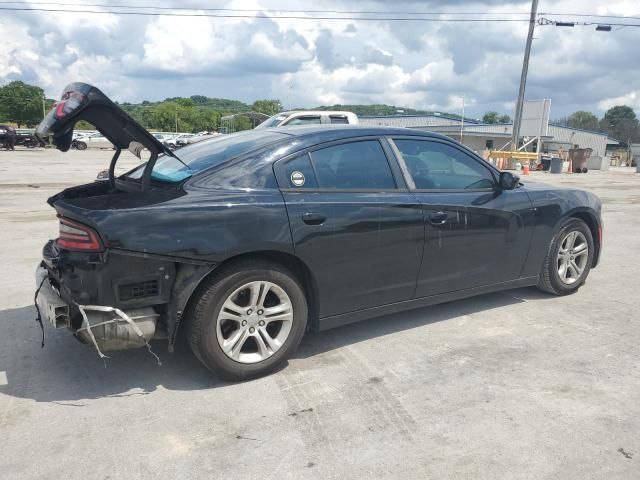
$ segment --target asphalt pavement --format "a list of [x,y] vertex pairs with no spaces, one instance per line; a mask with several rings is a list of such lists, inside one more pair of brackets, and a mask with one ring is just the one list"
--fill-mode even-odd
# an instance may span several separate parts
[[[531,288],[508,291],[375,319],[304,337],[299,353],[281,371],[268,377],[243,383],[223,383],[198,363],[182,339],[171,356],[160,342],[154,345],[162,366],[144,349],[112,353],[105,362],[66,332],[47,327],[44,349],[33,305],[34,273],[45,240],[56,236],[57,219],[45,199],[67,186],[89,181],[108,164],[112,151],[58,152],[47,150],[0,151],[0,412],[0,479],[164,479],[187,478],[260,479],[394,478],[409,479],[640,479],[640,368],[639,297],[640,177],[631,167],[579,175],[534,173],[523,179],[583,188],[599,195],[604,202],[605,242],[601,263],[577,294],[561,298],[549,296]],[[136,165],[136,158],[125,157],[123,168]]]

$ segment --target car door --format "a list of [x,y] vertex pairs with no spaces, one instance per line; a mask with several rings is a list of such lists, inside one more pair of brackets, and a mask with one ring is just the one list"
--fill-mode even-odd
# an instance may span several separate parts
[[394,137],[391,144],[400,160],[410,188],[423,206],[425,222],[425,248],[415,296],[422,297],[505,282],[519,278],[528,253],[534,222],[532,205],[525,192],[518,189],[504,191],[497,187],[497,172],[484,161],[456,143],[444,139],[409,137]]
[[279,161],[276,165],[276,173],[286,205],[296,254],[311,270],[317,285],[321,318],[410,299],[413,295],[419,270],[424,241],[424,224],[421,206],[407,189],[397,163],[388,161],[393,155],[386,141],[373,137],[366,137],[353,140],[327,143]]

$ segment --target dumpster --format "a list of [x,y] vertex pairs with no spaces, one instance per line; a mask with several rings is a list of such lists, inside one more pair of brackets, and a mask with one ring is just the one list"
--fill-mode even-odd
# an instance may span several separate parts
[[604,171],[609,170],[610,160],[608,157],[604,157],[596,155],[591,155],[587,160],[587,168],[590,170],[600,170]]
[[586,173],[588,170],[587,165],[587,161],[590,157],[593,150],[590,148],[585,149],[581,148],[575,149],[569,149],[569,159],[571,162],[571,168],[574,173]]
[[563,169],[563,161],[561,158],[557,157],[552,157],[550,163],[550,167],[549,172],[559,174],[557,173],[562,173]]

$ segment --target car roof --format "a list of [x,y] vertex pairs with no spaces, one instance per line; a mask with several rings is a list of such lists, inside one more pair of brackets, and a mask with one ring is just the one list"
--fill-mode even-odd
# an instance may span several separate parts
[[[235,156],[220,164],[219,168],[229,168],[237,163],[253,156],[257,152],[263,152],[259,163],[262,168],[267,163],[272,163],[306,149],[315,147],[328,142],[379,136],[401,136],[418,138],[442,140],[456,143],[451,138],[434,132],[406,128],[394,127],[351,125],[301,125],[248,130],[228,135],[213,136],[200,142],[195,143],[200,149],[203,155],[207,154],[206,147],[234,136],[240,141],[246,135],[256,135],[251,144],[243,151],[237,151]],[[211,174],[211,168],[205,166],[201,171],[197,172],[194,178],[203,175]],[[219,167],[211,166],[214,170]]]

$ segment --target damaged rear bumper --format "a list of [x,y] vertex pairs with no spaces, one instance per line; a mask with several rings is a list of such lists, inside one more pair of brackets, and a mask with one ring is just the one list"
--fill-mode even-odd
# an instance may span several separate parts
[[[108,306],[69,304],[63,300],[50,281],[48,270],[41,264],[36,271],[36,283],[38,290],[36,297],[36,301],[41,317],[56,328],[69,328],[82,343],[93,344],[100,356],[105,357],[102,352],[142,347],[147,346],[151,352],[148,341],[156,336],[156,330],[159,314],[151,307],[147,307],[125,310]],[[82,322],[78,328],[74,328],[71,316],[71,311],[78,311],[82,318]]]

